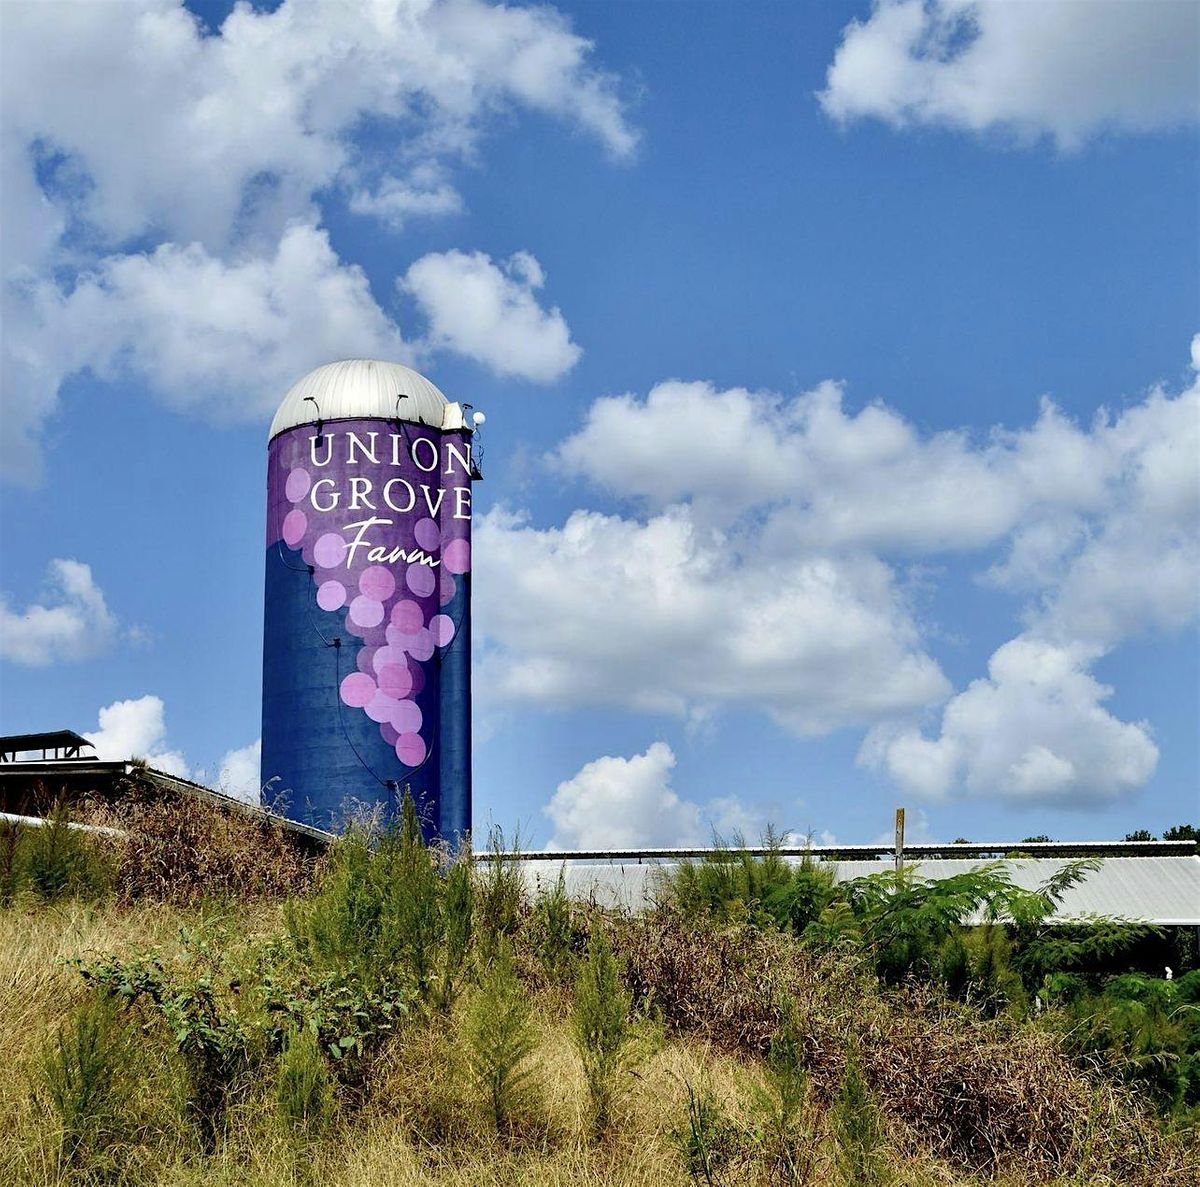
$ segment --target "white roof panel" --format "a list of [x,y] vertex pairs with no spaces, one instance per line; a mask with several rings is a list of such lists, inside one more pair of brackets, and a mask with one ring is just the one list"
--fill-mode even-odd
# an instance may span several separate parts
[[[1200,856],[1141,856],[1108,858],[1065,894],[1056,919],[1063,921],[1096,914],[1169,926],[1200,926]],[[663,878],[675,868],[676,862],[650,860],[640,863],[625,859],[615,862],[564,862],[533,860],[520,862],[530,891],[552,887],[561,867],[565,872],[568,892],[577,899],[593,898],[602,905],[640,909],[653,901]],[[1005,859],[997,863],[1007,869],[1016,885],[1033,890],[1070,863],[1066,858]],[[980,859],[932,859],[907,864],[925,878],[949,877],[990,863]],[[836,879],[843,881],[894,868],[891,861],[836,861]]]

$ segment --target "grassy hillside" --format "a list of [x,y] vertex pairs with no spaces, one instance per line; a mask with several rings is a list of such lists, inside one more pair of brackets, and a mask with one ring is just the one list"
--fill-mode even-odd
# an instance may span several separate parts
[[[192,807],[141,806],[123,821],[128,840],[91,841],[64,827],[0,842],[0,1182],[171,1184],[971,1184],[1200,1183],[1188,1060],[1194,1044],[1188,993],[1125,967],[1146,935],[1109,925],[1086,937],[1050,933],[1036,903],[994,879],[951,888],[953,901],[919,881],[835,889],[820,871],[740,858],[691,868],[665,890],[663,907],[635,918],[602,912],[552,892],[532,904],[504,864],[429,853],[413,828],[351,838],[315,867],[250,826]],[[990,930],[960,925],[982,896],[1009,914]],[[1106,1002],[1112,979],[1137,981]]]

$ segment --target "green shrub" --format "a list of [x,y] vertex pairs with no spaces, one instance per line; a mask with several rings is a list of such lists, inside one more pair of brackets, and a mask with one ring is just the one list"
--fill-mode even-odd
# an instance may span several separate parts
[[276,1085],[276,1102],[280,1116],[293,1131],[310,1135],[318,1134],[326,1126],[332,1111],[332,1096],[328,1069],[316,1035],[312,1029],[306,1027],[301,1029],[292,1028],[287,1035],[279,1063]]
[[23,843],[24,854],[20,866],[25,884],[42,900],[49,903],[69,896],[93,900],[104,897],[111,887],[113,879],[112,867],[102,850],[101,843],[90,837],[85,830],[73,825],[67,807],[61,803],[55,805],[41,827],[29,829]]
[[158,1023],[170,1037],[187,1073],[188,1109],[206,1152],[215,1148],[231,1093],[238,1085],[262,1036],[261,1029],[241,1016],[236,1002],[243,985],[223,955],[223,937],[212,942],[181,932],[183,954],[176,965],[168,969],[158,952],[127,960],[107,956],[78,966],[85,979],[105,996],[147,1011],[150,1024]]
[[21,864],[24,848],[24,836],[25,830],[21,824],[15,821],[0,820],[0,907],[6,907],[12,904],[20,886],[22,873]]
[[577,976],[573,1020],[573,1036],[575,1045],[582,1062],[591,1105],[594,1132],[601,1136],[608,1128],[612,1104],[618,1089],[622,1071],[628,1066],[633,1053],[629,1014],[632,997],[621,986],[619,964],[604,929],[598,926],[593,929],[586,960],[581,965]]
[[63,1130],[58,1159],[64,1168],[82,1167],[97,1160],[121,1132],[121,1103],[129,1056],[126,1032],[112,1000],[101,996],[82,1005],[61,1025],[43,1052],[42,1067],[48,1093]]
[[556,985],[568,983],[575,966],[575,911],[566,890],[564,871],[561,867],[551,888],[540,895],[535,902],[530,923],[530,932],[533,949],[550,983]]
[[463,975],[467,967],[474,927],[475,897],[473,862],[469,851],[460,855],[446,874],[442,897],[442,950],[439,970],[440,976],[436,997],[438,1007],[446,1014],[451,1010],[458,995]]
[[534,1069],[531,1057],[536,1045],[536,1036],[527,995],[516,974],[510,945],[502,940],[497,946],[467,1012],[464,1029],[469,1068],[476,1087],[480,1091],[497,1132],[507,1131],[515,1113],[527,1104],[532,1093]]
[[290,936],[315,969],[343,974],[353,971],[367,984],[408,976],[422,1001],[428,1000],[436,990],[437,963],[443,936],[442,897],[444,888],[436,857],[426,844],[411,797],[405,796],[400,821],[378,833],[362,827],[352,829],[335,847],[327,869],[315,892],[304,900],[290,902],[286,915]]
[[479,862],[476,907],[476,932],[480,955],[486,964],[493,959],[499,949],[505,946],[518,931],[524,914],[525,896],[523,877],[517,863],[510,858],[519,852],[519,837],[515,837],[511,851],[506,847],[503,831],[497,826],[489,831],[488,852]]
[[848,1060],[842,1082],[829,1114],[836,1143],[838,1167],[846,1187],[878,1187],[891,1181],[886,1152],[886,1141],[879,1109],[862,1075],[858,1059],[852,1055]]
[[817,1132],[811,1121],[810,1081],[804,1058],[803,1035],[793,1007],[784,1005],[779,1030],[771,1041],[766,1061],[767,1089],[752,1084],[754,1102],[760,1121],[758,1139],[769,1164],[771,1180],[790,1185],[809,1183],[816,1169]]

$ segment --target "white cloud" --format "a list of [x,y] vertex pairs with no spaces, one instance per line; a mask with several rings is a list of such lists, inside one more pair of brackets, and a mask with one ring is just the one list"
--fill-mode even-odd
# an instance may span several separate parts
[[261,738],[246,746],[228,751],[221,760],[216,788],[227,794],[256,805],[260,804],[260,774]]
[[525,703],[548,705],[612,704],[682,716],[702,715],[713,707],[740,705],[764,709],[787,728],[814,735],[848,723],[868,722],[937,702],[950,690],[938,667],[921,649],[918,631],[886,564],[868,556],[770,555],[755,547],[752,537],[737,540],[697,526],[687,506],[678,506],[643,522],[583,511],[575,511],[561,528],[541,529],[498,511],[477,522],[479,569],[475,622],[483,637],[480,685],[494,704]]
[[427,164],[417,168],[406,179],[385,176],[374,189],[360,188],[352,194],[348,207],[355,213],[380,218],[396,230],[401,230],[405,224],[414,218],[425,218],[458,213],[463,209],[462,198],[456,189],[444,179],[442,170]]
[[[1158,755],[1146,724],[1122,722],[1103,705],[1110,692],[1091,672],[1098,660],[1133,636],[1184,628],[1200,611],[1200,383],[1173,396],[1159,386],[1115,414],[1102,410],[1084,427],[1046,401],[1033,425],[975,436],[957,431],[927,435],[882,403],[852,413],[832,382],[795,397],[670,380],[640,399],[629,395],[596,400],[580,429],[551,456],[558,470],[583,476],[634,505],[638,517],[577,512],[561,527],[538,531],[519,518],[494,513],[480,525],[482,660],[500,700],[537,703],[610,703],[701,718],[730,705],[761,708],[790,729],[812,734],[847,724],[875,725],[860,757],[913,791],[1084,801],[1126,794],[1150,778]],[[1020,596],[1024,631],[994,654],[990,675],[949,700],[932,738],[912,727],[919,710],[944,699],[950,689],[930,656],[893,564],[950,552],[981,555],[981,579]]]
[[982,133],[997,129],[1027,141],[1049,136],[1065,149],[1074,149],[1106,130],[1135,133],[1171,128],[1196,120],[1200,110],[1200,18],[1191,0],[1106,0],[1102,3],[1061,0],[1015,3],[1010,0],[877,0],[869,18],[847,25],[819,97],[824,110],[839,121],[872,116],[899,128],[928,123]]
[[557,306],[546,311],[539,304],[534,292],[544,286],[545,276],[537,260],[528,252],[518,252],[498,266],[484,252],[467,253],[455,250],[425,255],[410,266],[400,286],[414,298],[428,322],[426,346],[431,349],[447,349],[471,358],[502,376],[517,376],[545,383],[554,381],[570,370],[583,352],[571,339],[568,325]]
[[1087,802],[1113,799],[1141,787],[1153,774],[1159,754],[1146,723],[1121,722],[1101,705],[1113,690],[1097,682],[1087,669],[1097,656],[1077,646],[1059,646],[1025,635],[1003,644],[990,658],[988,678],[975,681],[946,705],[939,735],[931,740],[914,730],[876,730],[864,744],[861,761],[882,767],[904,788],[914,793],[938,798],[950,794],[993,795],[1015,800]]
[[[615,158],[631,156],[638,137],[626,121],[614,78],[590,65],[591,48],[554,9],[493,6],[470,0],[380,0],[370,5],[284,3],[269,13],[239,4],[211,37],[177,0],[127,4],[48,5],[18,1],[5,5],[0,64],[2,198],[6,223],[0,259],[4,296],[4,425],[0,465],[7,477],[33,483],[40,477],[39,436],[66,377],[86,367],[141,377],[176,405],[255,415],[313,362],[346,353],[349,339],[396,356],[401,335],[375,303],[359,269],[342,266],[320,227],[320,201],[341,192],[355,209],[392,222],[453,212],[461,205],[447,170],[474,161],[483,132],[497,113],[513,108],[552,115],[594,135]],[[543,315],[533,369],[539,376],[573,348],[559,315]],[[298,299],[305,284],[315,286],[310,303]],[[240,364],[262,367],[252,382]],[[357,135],[369,118],[371,138]]]
[[10,608],[4,596],[0,594],[0,657],[26,666],[44,666],[58,662],[75,662],[92,658],[105,652],[112,646],[118,635],[118,620],[108,607],[103,592],[94,580],[90,566],[78,560],[55,558],[48,565],[44,603],[33,603],[20,610]]
[[86,735],[94,745],[98,758],[119,761],[142,757],[152,766],[167,773],[185,777],[189,775],[189,766],[180,751],[166,749],[166,730],[163,700],[153,695],[146,695],[136,699],[117,701],[99,710],[98,727]]
[[586,763],[576,775],[560,784],[544,811],[554,824],[554,834],[548,848],[633,848],[640,845],[683,846],[698,844],[702,835],[700,809],[694,804],[680,799],[669,783],[677,759],[667,743],[655,742],[642,754],[629,758],[605,756]]

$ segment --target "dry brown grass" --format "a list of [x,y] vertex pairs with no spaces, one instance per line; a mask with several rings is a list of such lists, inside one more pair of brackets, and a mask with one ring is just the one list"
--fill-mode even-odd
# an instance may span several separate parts
[[235,810],[198,800],[174,798],[159,792],[151,794],[131,788],[130,793],[115,805],[92,804],[79,812],[80,819],[118,829],[123,835],[108,842],[115,860],[117,897],[128,904],[152,901],[188,906],[207,898],[268,899],[304,892],[311,884],[320,860],[304,852],[276,820],[247,816]]
[[[1103,1091],[1069,1067],[1043,1036],[982,1024],[969,1026],[928,999],[886,1001],[868,994],[858,970],[845,962],[802,966],[774,938],[743,935],[724,945],[644,934],[640,946],[628,935],[632,978],[650,993],[675,1031],[644,1064],[618,1104],[609,1139],[590,1140],[583,1078],[560,993],[538,993],[538,1097],[507,1136],[497,1136],[459,1069],[463,1058],[456,1017],[411,1028],[394,1039],[375,1063],[373,1089],[361,1111],[343,1108],[328,1133],[305,1144],[287,1134],[272,1113],[269,1075],[250,1086],[230,1115],[226,1136],[212,1156],[201,1155],[194,1133],[179,1117],[176,1067],[159,1045],[143,1043],[118,1181],[134,1187],[309,1187],[455,1187],[523,1184],[670,1187],[690,1182],[674,1134],[685,1114],[688,1085],[705,1090],[740,1136],[717,1183],[768,1187],[767,1163],[754,1146],[754,1086],[764,1084],[760,1059],[777,991],[789,990],[805,1014],[817,1101],[812,1122],[818,1142],[812,1183],[839,1184],[824,1107],[840,1076],[846,1040],[860,1042],[868,1073],[886,1108],[894,1187],[1051,1184],[1064,1187],[1200,1183],[1181,1150],[1157,1138],[1128,1097]],[[57,1020],[81,997],[81,982],[64,960],[103,951],[130,954],[169,944],[180,927],[197,925],[198,911],[157,906],[93,908],[70,905],[0,911],[0,1183],[55,1187],[74,1181],[58,1173],[55,1154],[60,1136],[39,1084],[39,1052]],[[277,906],[250,904],[225,923],[240,935],[265,935],[279,925]],[[1018,1145],[1070,1131],[1071,1143],[1048,1160]],[[1003,1146],[991,1153],[957,1145],[975,1130]]]

